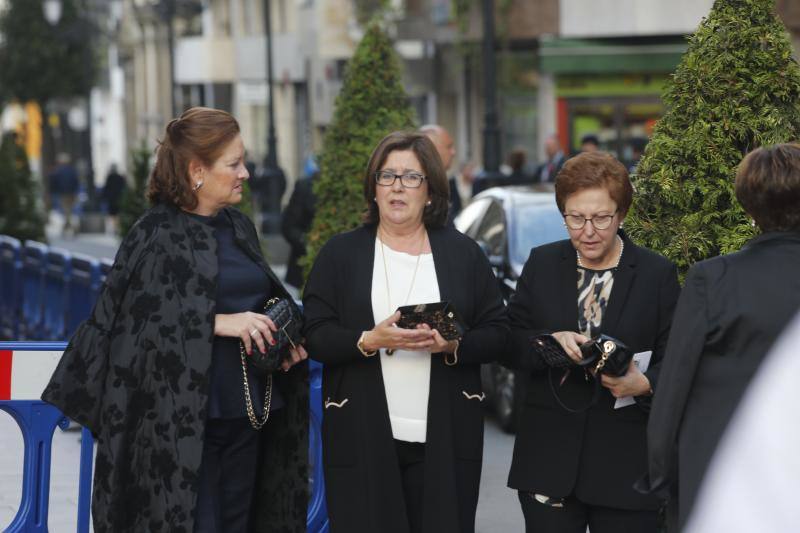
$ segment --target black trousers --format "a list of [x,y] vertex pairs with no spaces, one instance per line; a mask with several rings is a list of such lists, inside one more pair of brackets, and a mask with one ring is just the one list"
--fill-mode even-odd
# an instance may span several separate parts
[[635,511],[590,505],[582,502],[572,495],[563,501],[563,506],[559,507],[537,501],[532,493],[519,491],[518,494],[526,524],[526,533],[586,533],[587,524],[591,533],[656,533],[658,529],[658,511]]
[[197,504],[195,514],[195,533],[247,533],[258,464],[259,432],[253,429],[246,418],[234,419],[209,419],[206,424],[206,430],[202,456]]
[[410,442],[395,440],[395,444],[401,476],[410,533],[422,533],[422,526],[423,502],[425,445],[421,443]]

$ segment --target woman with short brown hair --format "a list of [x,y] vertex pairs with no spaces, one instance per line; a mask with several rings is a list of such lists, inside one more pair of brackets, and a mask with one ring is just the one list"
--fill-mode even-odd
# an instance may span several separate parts
[[[563,215],[570,239],[533,248],[507,307],[512,330],[507,350],[508,364],[528,374],[527,398],[520,417],[508,485],[517,490],[528,532],[547,533],[585,533],[587,524],[592,533],[656,532],[659,499],[634,492],[633,485],[645,467],[647,418],[651,396],[659,384],[659,373],[674,305],[679,291],[675,266],[664,258],[633,243],[621,228],[633,198],[627,169],[609,153],[586,152],[567,161],[556,178],[556,202]],[[640,368],[632,362],[622,377],[601,376],[599,385],[594,374],[575,367],[566,374],[563,369],[550,369],[531,340],[533,336],[550,334],[575,364],[583,360],[579,345],[603,333],[621,341],[642,358],[649,355],[649,368]]]
[[[669,530],[679,531],[685,526],[704,476],[720,438],[748,385],[773,343],[800,307],[800,144],[779,144],[756,149],[745,157],[737,170],[735,189],[737,198],[761,232],[740,251],[699,262],[691,267],[677,307],[662,372],[662,385],[655,397],[648,429],[649,455],[649,489],[669,497]],[[795,424],[794,414],[787,411],[787,423]],[[752,468],[758,468],[758,458],[754,458]],[[780,438],[774,434],[764,438]]]
[[[253,223],[236,208],[249,175],[244,165],[245,152],[237,121],[225,111],[194,107],[169,123],[159,145],[147,195],[154,205],[137,221],[123,241],[90,319],[79,326],[42,397],[98,436],[92,510],[95,531],[174,531],[193,532],[304,531],[306,525],[308,405],[307,372],[303,364],[288,370],[307,356],[299,345],[283,363],[284,375],[264,376],[244,360],[255,346],[262,352],[278,333],[274,323],[261,313],[268,298],[291,298],[264,260]],[[257,430],[264,424],[268,434],[265,439]]]
[[[480,364],[494,359],[504,344],[507,327],[499,287],[484,253],[473,240],[445,225],[447,218],[448,187],[442,162],[430,138],[420,133],[396,132],[385,137],[374,150],[364,174],[365,225],[329,239],[317,256],[305,289],[306,335],[310,356],[326,365],[323,377],[324,418],[322,439],[327,505],[332,533],[473,533],[480,480],[483,437],[483,418]],[[415,329],[396,327],[400,319],[398,307],[446,301],[461,315],[466,330],[459,339],[424,323]]]

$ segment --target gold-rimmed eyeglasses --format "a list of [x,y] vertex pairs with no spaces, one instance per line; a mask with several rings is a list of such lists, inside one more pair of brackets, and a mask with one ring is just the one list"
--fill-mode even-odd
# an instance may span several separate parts
[[565,225],[570,229],[575,230],[579,230],[583,228],[587,222],[590,222],[596,230],[604,230],[609,228],[618,210],[615,210],[614,213],[606,215],[596,215],[588,218],[580,215],[568,214],[563,214]]
[[421,174],[412,172],[401,174],[397,174],[384,170],[376,172],[374,176],[376,181],[377,185],[389,187],[394,185],[395,181],[399,179],[402,186],[406,188],[419,188],[427,177]]

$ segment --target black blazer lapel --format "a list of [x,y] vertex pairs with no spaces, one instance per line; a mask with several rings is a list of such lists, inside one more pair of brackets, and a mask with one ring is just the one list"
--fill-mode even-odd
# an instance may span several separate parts
[[636,277],[637,247],[623,235],[624,248],[619,267],[614,274],[614,284],[611,293],[609,303],[602,321],[602,332],[615,331],[627,301],[628,295]]
[[375,254],[375,242],[377,226],[363,226],[355,231],[358,236],[355,247],[351,252],[351,260],[347,262],[353,268],[349,274],[350,298],[357,300],[357,305],[353,307],[362,311],[357,318],[358,324],[375,324],[371,297],[372,289]]
[[[442,230],[435,229],[427,231],[431,247],[439,291],[441,301],[447,301],[452,302],[455,307],[462,315],[465,312],[463,299],[458,299],[453,287],[454,275],[455,270],[450,265],[447,241]],[[458,301],[453,301],[455,297]]]
[[[558,324],[563,324],[567,331],[576,331],[578,326],[578,309],[577,305],[578,293],[577,285],[578,281],[576,253],[574,248],[569,240],[564,240],[562,245],[560,263],[559,261],[555,291],[551,293],[554,297],[552,302],[558,314],[556,315]],[[572,295],[565,298],[561,295]]]

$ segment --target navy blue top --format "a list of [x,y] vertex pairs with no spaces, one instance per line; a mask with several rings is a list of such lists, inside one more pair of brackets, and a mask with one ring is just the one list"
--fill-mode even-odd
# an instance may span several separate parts
[[[235,242],[232,221],[223,211],[212,217],[190,214],[214,228],[217,241],[218,270],[216,308],[216,314],[230,314],[248,311],[262,312],[265,304],[273,292],[272,282],[264,270]],[[208,419],[247,417],[244,395],[239,338],[214,336],[209,382]],[[248,364],[248,378],[251,397],[258,417],[263,411],[266,378]],[[277,387],[272,387],[271,411],[282,407],[284,402]]]

